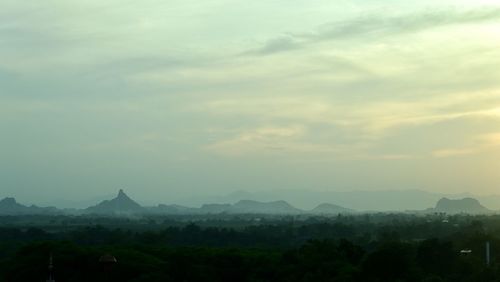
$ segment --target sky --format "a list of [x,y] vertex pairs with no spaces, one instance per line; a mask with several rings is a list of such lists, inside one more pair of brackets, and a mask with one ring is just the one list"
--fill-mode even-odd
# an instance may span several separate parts
[[170,202],[184,197],[245,191],[262,191],[286,189],[313,191],[395,190],[417,189],[446,193],[496,194],[500,185],[500,2],[481,0],[402,1],[390,0],[280,0],[243,1],[239,0],[142,0],[77,1],[59,0],[33,1],[0,0],[0,197],[13,196],[25,202],[47,201],[51,199],[79,199],[111,194],[122,188],[131,196],[146,202]]

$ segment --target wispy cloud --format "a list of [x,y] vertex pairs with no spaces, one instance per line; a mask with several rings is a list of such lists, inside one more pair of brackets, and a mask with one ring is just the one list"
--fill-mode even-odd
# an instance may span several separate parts
[[[221,154],[230,155],[243,155],[257,153],[263,153],[273,151],[288,151],[292,148],[298,150],[296,140],[304,135],[304,128],[300,126],[289,126],[287,127],[264,127],[242,132],[235,137],[227,140],[222,140],[208,146],[207,149],[214,151]],[[305,146],[301,146],[301,149],[305,149]]]
[[[408,102],[380,102],[358,105],[336,103],[325,99],[303,98],[261,98],[211,101],[195,110],[200,111],[209,111],[212,115],[237,118],[247,117],[261,120],[261,126],[253,129],[237,128],[228,137],[227,132],[208,147],[212,151],[223,154],[236,156],[262,154],[280,151],[292,154],[303,152],[317,153],[322,152],[328,156],[346,159],[359,159],[401,160],[427,157],[430,153],[434,157],[440,158],[473,154],[489,147],[500,139],[497,135],[482,133],[479,138],[474,136],[474,131],[469,130],[469,121],[484,120],[500,123],[500,115],[496,105],[485,105],[474,110],[463,110],[461,106],[474,102],[480,103],[482,99],[489,99],[498,94],[490,93],[479,93],[455,94],[451,96]],[[474,144],[463,148],[441,148],[442,144],[452,141],[447,139],[437,140],[427,145],[417,152],[410,146],[406,146],[406,151],[393,150],[389,147],[381,148],[380,145],[386,143],[385,139],[405,133],[400,132],[425,132],[431,135],[436,133],[434,127],[452,127],[445,124],[461,124],[464,128],[458,137],[466,139],[454,143]],[[267,123],[293,123],[302,125],[301,130],[286,128],[274,128],[264,126]],[[317,125],[323,125],[323,132],[318,132]],[[485,128],[478,132],[484,132],[491,129]],[[277,134],[291,132],[295,134]],[[326,138],[318,139],[323,134]],[[411,134],[408,141],[411,145]],[[347,145],[345,140],[349,140]]]
[[433,157],[442,158],[450,157],[463,156],[473,154],[478,152],[478,148],[461,148],[457,149],[446,149],[436,150],[432,152]]
[[309,45],[325,41],[331,41],[354,40],[358,39],[367,40],[373,40],[382,37],[412,33],[454,25],[481,23],[487,21],[495,21],[500,19],[500,9],[484,9],[462,10],[457,10],[425,11],[412,14],[398,15],[367,15],[352,19],[339,22],[330,22],[319,27],[315,30],[307,33],[291,33],[275,38],[269,39],[262,47],[245,52],[245,54],[254,55],[267,55],[299,49],[303,48]]
[[408,126],[439,122],[466,117],[500,117],[500,112],[497,104],[485,104],[472,110],[462,110],[463,106],[471,103],[480,104],[482,100],[490,101],[494,97],[500,100],[500,91],[495,91],[459,94],[455,93],[428,99],[417,99],[405,102],[382,101],[378,102],[366,102],[362,104],[341,102],[325,98],[311,97],[265,97],[213,100],[192,109],[198,111],[207,111],[214,115],[237,116],[248,116],[259,117],[264,120],[300,121],[310,123],[328,123],[348,127],[357,128],[361,131],[381,132],[402,126]]
[[291,125],[287,126],[269,126],[250,129],[244,129],[232,137],[218,140],[204,147],[210,152],[229,157],[241,157],[246,158],[272,156],[279,156],[298,161],[325,160],[330,160],[334,159],[343,160],[399,160],[412,158],[407,155],[387,155],[367,154],[365,151],[367,144],[360,142],[346,143],[324,142],[319,142],[312,140],[309,131],[310,129],[303,125]]
[[262,47],[258,49],[248,51],[243,53],[245,55],[266,55],[283,52],[292,50],[300,48],[302,42],[298,40],[292,36],[283,35],[283,36],[271,39]]
[[469,146],[460,148],[455,148],[439,149],[432,152],[432,156],[440,158],[463,156],[481,153],[490,150],[494,149],[499,148],[500,144],[500,133],[494,132],[472,137],[471,140],[473,144]]

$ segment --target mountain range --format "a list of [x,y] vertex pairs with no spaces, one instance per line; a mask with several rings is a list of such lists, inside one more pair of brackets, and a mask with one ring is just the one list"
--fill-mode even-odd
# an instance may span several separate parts
[[242,199],[258,201],[278,201],[283,200],[298,208],[305,210],[310,210],[316,207],[320,203],[331,203],[356,210],[365,211],[393,211],[416,210],[423,210],[434,206],[440,199],[445,198],[453,199],[474,198],[478,200],[486,207],[493,210],[500,210],[500,195],[473,195],[469,193],[460,193],[454,194],[438,193],[420,190],[387,190],[365,191],[360,190],[346,191],[317,191],[286,189],[275,189],[277,190],[250,191],[237,191],[226,194],[218,195],[195,195],[191,197],[178,198],[170,197],[173,202],[187,206],[200,206],[205,203],[233,203]]
[[120,215],[155,214],[175,215],[186,214],[259,214],[282,215],[317,214],[325,214],[353,213],[356,211],[331,204],[323,204],[314,209],[308,211],[299,209],[284,201],[261,202],[252,200],[240,200],[233,204],[204,204],[199,208],[195,208],[178,205],[169,205],[161,204],[151,207],[142,206],[127,195],[124,191],[120,189],[116,197],[110,200],[105,200],[93,206],[79,210],[62,210],[51,207],[49,208],[42,208],[35,206],[25,206],[20,204],[13,198],[6,198],[0,201],[0,215],[44,214],[61,214],[69,212],[73,214]]
[[[286,189],[271,189],[251,192],[242,190],[224,194],[208,194],[198,193],[189,197],[165,194],[153,196],[150,192],[142,194],[140,200],[147,206],[157,205],[159,197],[168,199],[169,203],[189,207],[200,207],[205,204],[220,204],[235,203],[241,200],[252,200],[261,202],[278,201],[285,201],[302,210],[312,210],[320,203],[330,203],[356,210],[377,212],[384,211],[424,210],[430,207],[434,207],[438,200],[445,198],[453,199],[474,198],[478,200],[487,208],[493,210],[500,210],[500,195],[476,195],[469,193],[441,193],[418,190],[387,190],[365,191],[358,190],[344,191],[337,191],[331,190],[327,191]],[[96,204],[104,200],[113,198],[115,193],[106,193],[102,195],[77,199],[47,199],[43,202],[36,202],[40,206],[55,206],[60,208],[83,209]]]
[[[25,206],[19,203],[13,198],[6,198],[0,201],[0,215],[56,214],[87,214],[110,215],[134,215],[155,214],[170,215],[193,214],[258,214],[281,215],[326,215],[349,214],[357,213],[358,211],[329,203],[323,203],[311,209],[300,209],[283,200],[265,202],[253,200],[240,200],[233,204],[204,204],[199,208],[195,208],[179,205],[170,205],[160,204],[156,206],[142,206],[127,195],[124,191],[120,189],[116,197],[110,200],[105,200],[93,206],[83,209],[63,210],[52,207]],[[415,210],[412,212],[421,213],[440,213],[455,214],[459,213],[478,214],[486,214],[494,212],[483,206],[477,199],[467,198],[456,200],[446,198],[442,198],[436,202],[435,208],[430,208],[423,210]]]
[[259,214],[280,215],[319,214],[327,215],[355,213],[357,211],[330,204],[323,204],[312,210],[302,210],[295,207],[284,201],[261,202],[250,200],[241,200],[233,204],[205,204],[198,208],[193,208],[177,205],[165,205],[161,204],[156,207],[150,207],[146,208],[146,212],[156,214]]

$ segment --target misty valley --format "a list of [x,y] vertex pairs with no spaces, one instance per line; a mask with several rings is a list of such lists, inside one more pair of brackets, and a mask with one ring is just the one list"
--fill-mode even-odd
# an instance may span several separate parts
[[83,210],[69,210],[21,205],[13,197],[0,201],[0,281],[160,281],[393,281],[500,281],[500,215],[482,206],[477,200],[469,198],[458,200],[440,199],[434,208],[419,211],[393,212],[363,212],[330,204],[322,204],[310,211],[300,210],[283,201],[265,203],[247,200],[241,200],[234,204],[206,204],[199,208],[189,208],[176,205],[159,205],[155,207],[143,207],[120,190],[116,197]]

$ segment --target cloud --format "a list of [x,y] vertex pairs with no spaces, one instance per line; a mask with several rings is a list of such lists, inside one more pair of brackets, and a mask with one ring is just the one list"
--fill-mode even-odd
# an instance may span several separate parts
[[245,52],[241,55],[268,55],[288,51],[300,48],[300,42],[296,41],[292,36],[283,36],[275,38],[268,40],[263,47]]
[[267,55],[299,49],[303,48],[309,45],[325,41],[331,41],[354,40],[358,39],[367,40],[375,40],[379,37],[391,36],[412,33],[454,25],[481,23],[487,21],[494,21],[500,19],[500,9],[496,8],[480,8],[482,9],[463,10],[449,9],[436,11],[430,10],[412,14],[387,16],[377,15],[369,15],[339,22],[333,22],[325,24],[313,31],[307,33],[291,34],[284,35],[280,37],[270,39],[261,47],[244,53],[251,55]]
[[268,126],[242,132],[235,137],[227,140],[223,140],[207,146],[207,149],[225,155],[243,155],[255,153],[262,153],[274,151],[286,151],[300,149],[307,149],[301,145],[299,149],[296,142],[300,137],[304,135],[304,128],[301,126],[273,127]]
[[473,148],[460,148],[458,149],[446,149],[436,150],[432,152],[432,156],[436,157],[437,158],[443,158],[461,156],[473,154],[478,152],[478,150]]
[[[500,90],[496,91],[455,93],[422,99],[413,99],[409,101],[366,101],[362,103],[344,102],[316,96],[296,97],[289,96],[285,97],[260,97],[214,100],[201,104],[192,110],[209,112],[213,115],[219,115],[228,117],[243,116],[258,117],[262,120],[273,121],[290,121],[312,123],[322,123],[333,124],[353,129],[357,128],[358,132],[380,133],[394,128],[435,123],[467,117],[485,117],[500,118],[500,111],[498,105],[500,101]],[[474,109],[463,109],[466,105],[475,104]],[[487,103],[481,104],[484,99]]]
[[484,134],[486,135],[479,136],[478,140],[485,146],[488,147],[493,147],[500,146],[500,132],[493,132],[495,133]]
[[350,21],[339,23],[332,23],[325,25],[316,33],[303,36],[306,38],[310,37],[316,39],[333,40],[370,34],[375,36],[382,35],[406,33],[411,33],[428,29],[434,29],[449,25],[467,24],[500,19],[500,9],[492,9],[458,10],[448,9],[439,11],[426,11],[412,14],[383,17],[379,15],[363,17]]
[[[293,159],[300,155],[300,159],[323,158],[329,159],[334,158],[352,159],[373,158],[373,156],[364,156],[360,155],[361,149],[364,145],[359,143],[349,143],[319,142],[311,140],[310,129],[303,125],[289,125],[287,126],[266,126],[241,130],[233,136],[219,140],[205,147],[206,150],[221,155],[233,157],[259,157],[271,155],[275,156],[279,155],[284,157]],[[385,159],[394,159],[402,157],[400,156],[379,156],[376,158]]]
[[[195,110],[208,112],[211,116],[225,119],[246,120],[254,121],[244,127],[236,125],[221,134],[212,131],[214,140],[206,149],[227,156],[254,156],[281,153],[287,153],[290,157],[306,152],[318,159],[329,158],[356,160],[407,160],[432,157],[441,158],[474,154],[491,148],[495,142],[500,143],[498,135],[490,134],[500,123],[500,113],[497,102],[491,103],[494,97],[499,98],[500,92],[479,92],[475,93],[455,93],[436,97],[432,99],[423,99],[404,102],[365,102],[361,104],[341,103],[323,98],[313,97],[266,97],[216,100],[200,106]],[[300,131],[286,128],[264,126],[269,123],[280,124],[301,124]],[[471,103],[475,103],[474,109],[463,109]],[[248,129],[251,124],[257,124],[257,127]]]
[[439,158],[443,158],[461,156],[476,154],[480,153],[500,147],[500,133],[496,132],[484,134],[470,138],[473,144],[467,147],[459,148],[454,148],[442,149],[436,150],[432,152],[432,156]]
[[351,142],[340,142],[340,140],[315,140],[314,136],[318,134],[317,132],[312,132],[312,128],[307,127],[304,125],[290,125],[288,126],[269,126],[250,129],[242,129],[232,136],[220,139],[204,147],[205,150],[220,155],[228,157],[241,157],[245,158],[273,156],[274,157],[279,156],[294,160],[296,162],[317,162],[337,160],[376,160],[391,161],[410,160],[422,157],[421,156],[408,154],[396,154],[373,152],[369,150],[374,145],[358,140]]

